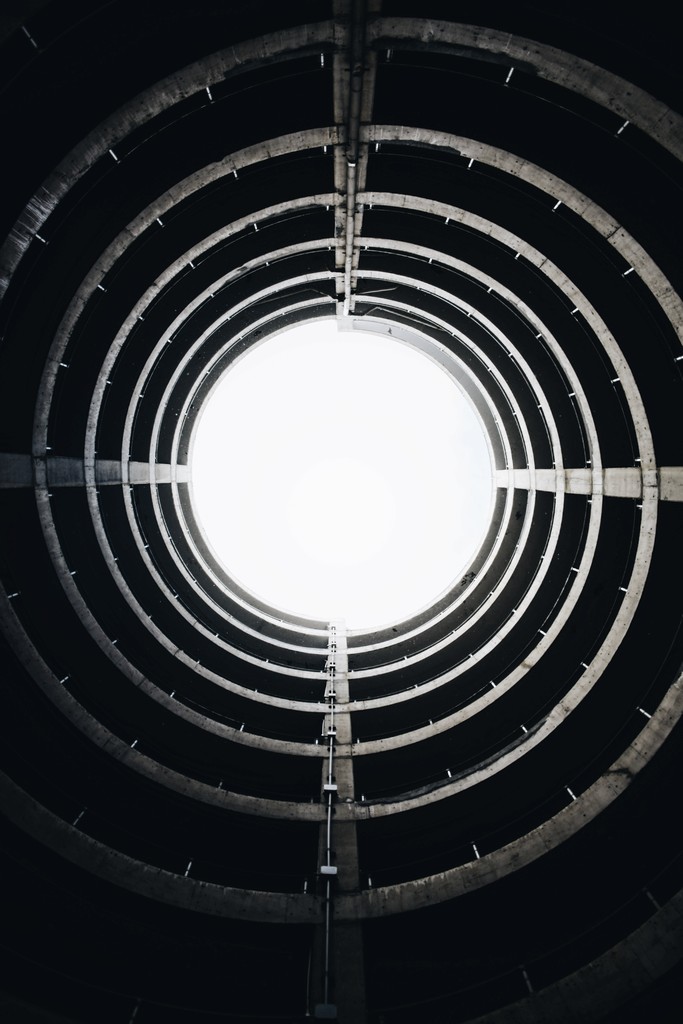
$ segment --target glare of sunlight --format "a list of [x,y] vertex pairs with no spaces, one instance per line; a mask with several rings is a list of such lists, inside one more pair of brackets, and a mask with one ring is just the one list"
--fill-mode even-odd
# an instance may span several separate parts
[[235,580],[266,602],[286,611],[323,620],[344,618],[349,628],[366,628],[400,620],[432,601],[458,577],[477,549],[490,519],[491,463],[481,421],[454,381],[438,364],[413,347],[386,336],[338,330],[335,321],[318,321],[275,335],[240,357],[213,390],[198,419],[190,458],[194,512],[216,556]]

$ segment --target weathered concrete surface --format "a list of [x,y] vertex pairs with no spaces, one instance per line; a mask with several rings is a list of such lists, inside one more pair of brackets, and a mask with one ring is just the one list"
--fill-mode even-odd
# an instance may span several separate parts
[[[272,35],[244,41],[191,64],[139,94],[99,125],[64,159],[40,187],[22,212],[0,253],[0,295],[4,294],[12,274],[37,233],[62,199],[90,168],[128,135],[169,108],[195,94],[205,92],[206,87],[219,83],[235,68],[254,62],[268,61],[303,49],[316,51],[327,50],[334,40],[334,22],[328,21],[282,30]],[[260,154],[254,159],[266,159],[269,155],[266,143],[252,148]]]
[[683,502],[683,467],[659,467],[659,478],[660,496],[661,500]]
[[139,861],[94,839],[45,809],[0,771],[0,795],[4,814],[25,832],[69,861],[96,876],[149,898],[189,910],[244,920],[287,923],[315,923],[321,919],[320,901],[313,895],[270,892],[231,888],[183,876]]
[[31,456],[11,453],[0,453],[0,488],[19,488],[32,486],[33,476]]
[[564,491],[568,493],[637,499],[643,497],[643,487],[658,487],[659,499],[665,501],[683,501],[683,467],[660,467],[655,470],[642,470],[638,467],[606,467],[600,470],[582,467],[574,468],[564,468],[556,469],[524,469],[496,471],[495,482],[498,487],[545,491]]
[[[342,894],[359,892],[360,886],[356,819],[351,818],[341,822],[336,814],[331,819],[331,839],[332,863],[337,867],[337,875],[330,887],[331,901],[330,942],[330,1000],[337,1006],[338,1020],[347,1024],[363,1024],[367,1019],[362,931],[360,922],[351,920],[340,921],[336,912],[337,902]],[[336,730],[334,747],[333,778],[338,788],[332,810],[353,805],[354,791],[350,712],[347,672],[348,662],[346,632],[343,622],[335,622],[330,633],[328,690],[333,688],[335,712],[325,716],[325,726],[333,724]],[[319,928],[316,934],[314,998],[313,1003],[324,1003],[324,944],[326,940],[326,928]],[[320,831],[319,852],[320,864],[326,860],[327,826],[323,824]],[[322,785],[327,782],[329,766],[323,762]],[[323,803],[327,802],[327,794],[323,793]],[[342,752],[341,756],[336,756],[338,750]]]
[[[630,785],[661,747],[677,724],[683,712],[683,675],[681,675],[649,719],[643,716],[644,726],[633,742],[600,778],[556,815],[510,844],[469,863],[417,880],[339,896],[338,913],[344,919],[359,919],[395,914],[427,907],[444,900],[449,900],[486,885],[531,863],[559,845],[599,815]],[[395,803],[391,808],[395,812],[402,808]]]
[[638,498],[642,497],[642,476],[640,468],[624,467],[622,468],[604,468],[603,473],[603,493],[607,496]]
[[414,47],[426,43],[440,48],[455,47],[487,52],[504,67],[517,66],[530,69],[539,76],[587,98],[615,113],[615,132],[618,125],[618,118],[632,122],[679,158],[683,158],[683,138],[680,115],[641,89],[599,66],[574,55],[540,42],[487,27],[426,19],[387,17],[373,20],[368,27],[368,40],[387,47],[394,41],[399,45]]
[[[32,487],[34,483],[34,462],[38,461],[44,466],[47,483],[51,488],[66,487],[83,487],[87,483],[84,459],[79,457],[56,456],[34,457],[28,454],[0,453],[0,488]],[[141,462],[97,459],[95,463],[95,480],[98,486],[129,483],[138,484],[185,482],[189,481],[189,467],[183,465],[151,464]]]
[[[629,1001],[650,987],[655,980],[680,963],[683,950],[683,891],[679,891],[667,904],[620,943],[577,971],[521,1001],[472,1020],[469,1024],[559,1024],[581,1024],[603,1020],[606,1014],[622,1005],[627,1006]],[[533,983],[533,965],[526,966]]]
[[[139,747],[133,748],[99,722],[68,690],[68,676],[63,680],[58,679],[44,661],[27,635],[6,595],[0,589],[0,627],[15,651],[19,653],[34,682],[65,718],[94,744],[107,752],[107,756],[116,760],[142,776],[198,802],[258,816],[322,822],[324,814],[320,804],[299,801],[279,800],[253,796],[210,785],[170,768],[144,753]],[[322,756],[325,750],[318,746],[309,746],[309,750],[316,756]],[[145,678],[138,674],[138,684]]]
[[361,924],[354,922],[334,921],[334,957],[333,961],[335,997],[338,1009],[338,1019],[341,1024],[364,1024],[367,1019],[365,976]]
[[[643,468],[655,469],[654,451],[651,433],[642,398],[631,369],[610,329],[577,285],[552,261],[543,253],[518,235],[479,215],[448,203],[430,200],[421,196],[369,191],[362,194],[363,201],[393,208],[424,212],[447,218],[486,236],[492,237],[515,253],[522,254],[557,287],[582,315],[608,358],[619,382],[632,419],[637,445]],[[571,384],[588,432],[591,457],[594,467],[599,468],[601,464],[597,439],[591,432],[592,421],[584,392],[564,351],[524,301],[504,287],[497,285],[500,294],[505,295],[531,324],[536,324],[561,365]],[[436,257],[446,265],[454,265],[452,258],[435,253]],[[369,239],[363,239],[366,243],[375,245]],[[388,280],[391,275],[382,275]]]
[[608,213],[574,186],[546,169],[519,156],[477,140],[416,126],[388,125],[368,125],[364,130],[366,141],[380,144],[397,140],[431,146],[442,147],[526,181],[545,191],[553,203],[559,200],[593,228],[621,255],[649,289],[668,318],[683,344],[683,302],[673,286],[639,242]]

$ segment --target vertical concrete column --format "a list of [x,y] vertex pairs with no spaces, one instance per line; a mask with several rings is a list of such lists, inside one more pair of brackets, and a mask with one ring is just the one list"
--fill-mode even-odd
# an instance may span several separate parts
[[[348,679],[348,658],[346,632],[344,622],[336,623],[336,659],[335,682],[336,697],[335,708],[336,747],[335,754],[335,779],[337,786],[337,802],[354,802],[354,778],[352,754],[352,736]],[[341,822],[334,827],[339,886],[342,891],[353,891],[359,889],[359,873],[356,828],[355,822]]]
[[[334,912],[335,896],[359,890],[359,870],[356,822],[335,822],[335,804],[354,800],[352,745],[348,681],[348,659],[345,625],[339,621],[330,624],[326,694],[327,711],[323,725],[323,738],[329,745],[331,756],[323,762],[321,785],[322,801],[332,811],[321,828],[319,855],[321,889],[326,901],[326,923],[319,930],[313,960],[313,969],[320,982],[311,986],[314,997],[314,1017],[339,1020],[343,1024],[365,1024],[367,1019],[362,934],[360,922],[337,921]],[[328,865],[337,871],[330,875]]]
[[368,16],[379,13],[382,0],[334,0],[336,54],[334,58],[334,118],[339,131],[340,144],[335,151],[335,188],[342,201],[336,207],[335,236],[337,240],[335,256],[336,286],[339,302],[337,315],[347,317],[353,310],[362,230],[363,208],[359,195],[366,186],[368,155],[368,143],[361,138],[363,125],[370,123],[373,108],[376,71],[376,53],[366,46],[365,35]]

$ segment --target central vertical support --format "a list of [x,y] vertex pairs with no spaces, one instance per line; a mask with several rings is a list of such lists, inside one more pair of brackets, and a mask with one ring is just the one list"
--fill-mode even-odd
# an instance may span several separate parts
[[336,40],[338,49],[334,59],[334,115],[341,142],[335,152],[335,188],[342,201],[337,205],[335,229],[336,242],[335,265],[337,285],[338,316],[347,316],[353,311],[362,227],[363,208],[359,197],[366,184],[368,157],[368,144],[362,141],[362,126],[371,120],[376,69],[376,54],[366,48],[366,25],[368,12],[379,12],[380,0],[335,0]]
[[321,1019],[336,1019],[345,1024],[364,1024],[367,1018],[361,924],[357,922],[338,922],[334,916],[334,902],[336,894],[357,891],[359,887],[358,847],[355,822],[335,822],[334,808],[337,801],[354,802],[351,726],[348,683],[348,658],[345,626],[342,621],[330,623],[325,696],[326,712],[323,724],[323,735],[327,743],[327,757],[323,764],[321,785],[326,814],[319,845],[320,867],[319,871],[325,904],[325,916],[321,962],[321,983],[315,987],[316,999],[314,1017]]

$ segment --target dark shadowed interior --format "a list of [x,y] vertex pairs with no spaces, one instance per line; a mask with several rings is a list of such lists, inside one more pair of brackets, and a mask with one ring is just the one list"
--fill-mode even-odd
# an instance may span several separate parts
[[[680,798],[682,753],[683,270],[681,258],[683,95],[677,23],[664,5],[416,0],[108,0],[36,0],[5,5],[0,20],[0,100],[3,142],[0,271],[0,620],[2,624],[0,1016],[10,1024],[270,1024],[332,1018],[347,1024],[663,1024],[680,1020],[683,942]],[[208,550],[192,511],[189,447],[201,404],[237,355],[289,325],[332,318],[347,332],[379,331],[443,361],[476,408],[489,438],[495,490],[490,527],[461,579],[421,614],[370,632],[285,614],[240,589]],[[335,476],[310,502],[349,501],[350,481]]]

